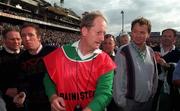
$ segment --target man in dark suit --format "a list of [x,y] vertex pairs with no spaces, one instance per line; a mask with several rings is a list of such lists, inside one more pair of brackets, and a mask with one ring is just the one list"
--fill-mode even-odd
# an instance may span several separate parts
[[[162,35],[160,39],[160,45],[153,48],[155,52],[160,54],[160,58],[157,58],[158,68],[159,78],[158,89],[155,97],[153,111],[156,111],[156,109],[158,101],[159,101],[159,111],[172,111],[173,109],[178,111],[176,105],[178,103],[175,98],[175,91],[174,87],[172,83],[172,78],[173,72],[175,65],[178,61],[180,57],[180,51],[175,47],[176,37],[176,30],[169,28],[162,31]],[[159,100],[157,99],[160,98]]]
[[7,111],[16,111],[20,108],[17,108],[15,104],[13,102],[13,98],[17,93],[17,89],[15,85],[18,74],[17,71],[18,73],[17,66],[16,68],[17,64],[18,58],[20,54],[23,51],[20,49],[21,45],[21,37],[19,32],[19,28],[14,26],[6,26],[3,32],[3,37],[2,39],[3,43],[3,47],[1,51],[0,49],[0,75],[1,73],[0,82],[0,90],[2,94],[2,97],[6,103]]

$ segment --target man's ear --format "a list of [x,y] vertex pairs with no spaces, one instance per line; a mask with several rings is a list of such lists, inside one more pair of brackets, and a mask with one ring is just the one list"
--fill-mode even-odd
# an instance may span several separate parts
[[81,30],[82,36],[86,36],[88,32],[88,29],[86,27],[82,27]]

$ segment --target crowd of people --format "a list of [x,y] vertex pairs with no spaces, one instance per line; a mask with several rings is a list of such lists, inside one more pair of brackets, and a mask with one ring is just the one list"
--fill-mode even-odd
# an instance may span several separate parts
[[66,32],[58,30],[56,31],[57,30],[47,29],[41,29],[42,35],[42,43],[48,45],[58,46],[59,47],[63,45],[64,44],[71,43],[79,39],[79,33],[77,32],[78,33]]
[[41,29],[37,24],[27,23],[23,24],[19,29],[17,26],[10,26],[6,27],[7,24],[2,24],[2,48],[0,51],[0,72],[1,76],[0,81],[0,110],[3,111],[83,111],[166,111],[180,111],[180,75],[179,71],[180,61],[180,50],[175,46],[177,31],[171,28],[164,29],[160,38],[160,43],[158,46],[154,47],[149,46],[146,42],[150,36],[151,30],[151,22],[146,18],[142,17],[134,19],[131,24],[131,34],[122,33],[119,38],[115,38],[112,34],[106,34],[107,28],[107,20],[101,12],[97,11],[92,11],[83,16],[80,26],[80,33],[68,33],[51,29]]
[[[41,36],[42,36],[41,39],[42,44],[47,45],[55,46],[59,47],[63,45],[64,44],[71,43],[78,40],[79,38],[79,32],[63,31],[58,29],[54,30],[48,27],[44,28],[40,28]],[[7,27],[12,27],[12,26],[16,27],[20,27],[20,25],[15,25],[7,23],[2,23],[0,26],[0,30],[1,32],[0,37],[1,39],[3,35],[2,34],[3,30]],[[2,48],[2,44],[0,41],[0,45]]]

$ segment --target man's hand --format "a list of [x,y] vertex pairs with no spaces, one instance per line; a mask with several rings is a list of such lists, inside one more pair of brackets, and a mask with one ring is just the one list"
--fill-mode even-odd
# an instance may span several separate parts
[[82,110],[83,111],[93,111],[89,108],[87,107]]
[[64,100],[63,98],[58,96],[55,94],[53,95],[52,95],[50,99],[51,105],[51,107],[52,111],[65,111],[66,110]]
[[16,105],[18,107],[23,107],[23,104],[25,100],[26,96],[27,95],[23,92],[21,92],[15,96],[13,100],[13,101]]
[[17,88],[8,88],[6,91],[5,95],[10,96],[8,97],[13,97],[17,95],[18,91]]
[[163,58],[160,58],[159,61],[156,62],[159,63],[162,67],[167,68],[171,67],[170,66]]

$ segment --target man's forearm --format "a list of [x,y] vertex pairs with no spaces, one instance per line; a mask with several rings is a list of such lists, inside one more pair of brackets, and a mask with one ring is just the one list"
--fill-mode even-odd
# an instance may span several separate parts
[[114,74],[114,71],[112,71],[108,72],[108,73],[101,76],[98,82],[97,87],[95,93],[95,95],[93,101],[92,100],[88,106],[92,111],[100,111],[104,110],[104,109],[110,102],[112,98],[112,86]]
[[46,73],[43,81],[44,83],[45,88],[47,96],[48,96],[48,97],[50,101],[50,97],[51,98],[53,94],[56,94],[56,90],[55,85],[51,79],[50,78],[48,74]]

